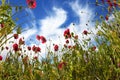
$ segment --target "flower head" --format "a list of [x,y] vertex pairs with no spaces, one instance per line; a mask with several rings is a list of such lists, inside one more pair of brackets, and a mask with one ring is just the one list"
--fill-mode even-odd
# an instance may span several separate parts
[[58,65],[58,69],[61,70],[62,70],[63,66],[67,65],[66,64],[65,62],[60,62]]
[[84,29],[83,34],[87,35],[89,33],[87,32],[89,31],[85,30]]
[[39,40],[40,40],[40,36],[38,35],[36,35],[36,39]]
[[46,43],[46,38],[44,36],[40,36],[40,38],[43,44]]
[[20,45],[25,44],[25,40],[24,42],[22,38],[21,39],[20,37],[19,42]]
[[94,52],[96,50],[96,46],[93,46],[92,49]]
[[0,54],[0,62],[3,58]]
[[39,58],[36,56],[34,56],[34,59],[37,60]]
[[5,46],[6,50],[10,49],[6,46],[6,48]]
[[13,43],[13,49],[14,51],[18,51],[19,50],[18,45],[16,42],[14,45]]
[[54,51],[58,51],[59,46],[58,45],[54,45]]
[[77,39],[78,39],[78,35],[75,35],[74,38]]
[[14,35],[14,39],[18,39],[18,34],[14,34],[13,37]]
[[46,43],[47,40],[46,39],[44,36],[40,36],[38,34],[36,37],[37,40],[41,40],[41,41],[43,44]]
[[67,28],[64,32],[64,35],[65,39],[71,38],[70,30],[68,29]]
[[34,51],[36,50],[36,46],[34,45],[32,48],[33,52]]
[[109,19],[108,16],[105,16],[105,19],[108,20]]
[[36,0],[26,0],[27,3],[30,8],[36,8]]
[[69,40],[66,40],[67,45],[69,42]]
[[0,27],[3,28],[4,26],[3,22],[2,24],[1,22]]
[[36,47],[38,53],[39,51],[40,53],[41,49],[40,47]]
[[30,52],[31,48],[29,45],[27,48]]
[[41,51],[41,48],[40,47],[36,47],[35,44],[32,48],[32,50],[36,53]]

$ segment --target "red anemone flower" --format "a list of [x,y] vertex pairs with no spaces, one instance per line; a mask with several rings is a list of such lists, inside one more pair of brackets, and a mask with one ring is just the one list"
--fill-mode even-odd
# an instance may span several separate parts
[[3,58],[0,54],[0,62]]
[[40,47],[36,47],[38,53],[39,51],[40,53],[41,49]]
[[69,40],[66,40],[66,44],[70,43],[69,42]]
[[58,45],[54,45],[54,51],[58,51],[59,46]]
[[109,19],[108,16],[105,16],[105,19],[108,20]]
[[93,46],[92,49],[94,52],[96,50],[96,46]]
[[25,44],[25,41],[21,40],[23,39],[21,38],[20,37],[19,42],[20,45]]
[[14,35],[14,39],[18,39],[18,34],[14,34],[13,37]]
[[44,36],[40,36],[40,38],[43,44],[46,43],[46,38]]
[[27,3],[30,8],[36,8],[36,0],[26,0]]
[[4,26],[3,22],[2,24],[1,22],[0,27],[3,28]]
[[89,31],[85,30],[84,29],[83,34],[87,35],[89,33],[87,32]]
[[16,42],[14,45],[13,43],[13,49],[14,51],[18,51],[19,50],[18,45]]
[[27,48],[30,52],[31,48],[29,45]]
[[65,62],[60,62],[58,65],[58,69],[61,70],[62,70],[63,66],[67,65],[66,64]]
[[34,45],[32,48],[33,52],[34,51],[36,50],[36,46]]
[[6,48],[5,46],[6,50],[10,49],[6,46]]
[[36,39],[39,40],[40,40],[40,36],[38,35],[36,35]]

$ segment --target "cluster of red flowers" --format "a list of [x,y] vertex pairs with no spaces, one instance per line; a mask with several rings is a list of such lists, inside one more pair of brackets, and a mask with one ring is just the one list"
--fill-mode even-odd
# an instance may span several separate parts
[[110,7],[114,6],[115,7],[119,6],[119,4],[117,4],[117,0],[114,0],[110,1],[112,0],[108,0],[104,1],[106,0],[101,0],[103,4],[104,3],[107,2]]
[[27,4],[28,4],[29,8],[36,8],[36,0],[26,0]]
[[35,53],[40,52],[41,52],[41,48],[40,47],[36,47],[35,44],[32,48],[32,49]]
[[[15,52],[20,50],[19,45],[21,45],[25,44],[25,41],[21,38],[20,37],[18,45],[17,43],[15,43],[13,45],[13,49]],[[17,34],[13,34],[14,39],[18,39],[19,37],[19,35]],[[8,47],[5,48],[8,50]]]
[[64,35],[65,39],[71,38],[70,30],[68,29],[67,28],[64,32]]
[[36,39],[40,41],[40,39],[43,44],[46,43],[47,40],[46,39],[44,36],[40,36],[38,35],[37,34]]

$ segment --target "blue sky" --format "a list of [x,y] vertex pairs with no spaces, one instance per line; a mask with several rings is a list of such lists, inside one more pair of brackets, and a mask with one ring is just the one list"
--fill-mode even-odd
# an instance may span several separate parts
[[[36,34],[42,35],[46,37],[48,39],[53,39],[52,41],[54,42],[55,39],[55,44],[57,42],[59,41],[57,40],[56,40],[58,37],[59,36],[63,37],[63,33],[66,28],[70,28],[72,32],[73,30],[73,25],[71,24],[75,23],[76,25],[74,27],[75,32],[79,33],[78,34],[82,33],[82,31],[86,29],[86,31],[89,27],[91,30],[94,26],[95,22],[92,21],[94,21],[100,18],[98,17],[100,16],[96,16],[96,12],[97,12],[101,15],[105,15],[105,11],[101,11],[101,7],[95,6],[95,0],[36,0],[37,2],[37,7],[35,9],[31,9],[27,8],[15,16],[14,15],[15,19],[17,17],[20,19],[16,22],[17,24],[24,23],[21,25],[23,28],[28,30],[21,35],[23,35],[25,36],[26,42],[28,45],[32,42],[30,42],[26,40],[32,39],[34,45],[34,39]],[[27,7],[26,0],[9,0],[9,1],[12,6],[16,6],[21,5]],[[85,25],[88,24],[88,26]],[[28,14],[27,16],[25,15]],[[88,4],[89,3],[91,4]]]
[[[25,8],[25,9],[14,16],[13,15],[13,19],[18,18],[20,19],[17,21],[16,22],[17,26],[19,23],[23,29],[24,30],[28,30],[24,32],[20,35],[20,37],[24,36],[27,45],[31,45],[40,44],[41,48],[43,48],[50,45],[50,43],[56,44],[60,45],[65,43],[64,36],[63,38],[63,33],[66,28],[69,28],[71,32],[72,31],[79,35],[79,38],[82,39],[82,32],[85,30],[96,32],[95,28],[95,20],[99,20],[99,16],[96,15],[96,13],[97,11],[99,15],[103,15],[104,17],[106,15],[106,11],[102,11],[102,8],[94,4],[96,0],[36,0],[37,2],[37,6],[35,9]],[[26,0],[7,0],[7,2],[9,2],[11,6],[21,6],[27,7]],[[48,42],[47,41],[46,45],[41,44],[37,41],[36,40],[36,34],[45,36]],[[90,35],[86,37],[88,38],[93,36],[91,35]],[[45,53],[45,49],[41,49],[43,50],[43,53]],[[101,3],[101,0],[97,0],[100,1]],[[72,24],[75,23],[75,25]],[[14,14],[14,9],[13,12]],[[86,25],[87,24],[89,25]]]
[[[15,23],[19,24],[24,23],[21,26],[24,28],[22,29],[26,28],[28,29],[32,27],[33,33],[35,34],[39,34],[41,32],[43,35],[48,36],[54,35],[55,34],[48,35],[46,34],[50,34],[48,30],[55,30],[56,28],[60,30],[69,27],[71,23],[75,23],[78,27],[81,23],[83,26],[81,27],[92,27],[90,26],[86,26],[85,24],[93,24],[92,20],[96,21],[93,19],[98,19],[98,15],[96,18],[95,12],[99,12],[101,15],[99,8],[92,4],[93,3],[96,1],[94,0],[36,0],[37,2],[37,7],[35,9],[31,9],[27,8],[12,18],[14,18],[18,17],[20,19]],[[27,7],[26,0],[9,0],[9,1],[12,6],[21,5]],[[27,38],[33,36],[31,32],[31,35],[27,35]],[[91,3],[91,4],[88,4],[88,1]],[[88,23],[88,21],[92,21],[90,22]],[[37,31],[34,30],[38,29],[37,30]],[[25,15],[28,14],[27,16]],[[54,33],[53,31],[52,33]]]

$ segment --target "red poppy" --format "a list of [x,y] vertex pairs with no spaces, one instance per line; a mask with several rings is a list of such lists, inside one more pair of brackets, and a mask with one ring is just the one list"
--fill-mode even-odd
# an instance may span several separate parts
[[44,36],[40,36],[40,38],[43,44],[46,43],[46,38]]
[[21,45],[25,43],[26,42],[22,40],[22,38],[19,39],[19,44]]
[[108,20],[109,19],[108,16],[105,16],[105,19]]
[[66,40],[67,45],[69,42],[69,40]]
[[29,45],[27,48],[30,52],[31,48]]
[[64,47],[67,48],[67,46],[68,45],[64,44]]
[[70,45],[68,46],[69,50],[72,46]]
[[30,8],[36,8],[36,0],[26,0],[27,3]]
[[2,24],[1,22],[0,27],[3,28],[4,26],[3,22]]
[[66,39],[71,38],[70,30],[68,29],[67,28],[64,32],[64,36]]
[[34,59],[37,60],[38,58],[39,57],[35,56]]
[[40,36],[38,34],[36,37],[37,40],[40,40]]
[[3,58],[0,54],[0,62]]
[[28,63],[29,57],[27,56],[23,58],[23,64],[27,65]]
[[54,45],[54,51],[58,51],[59,46],[58,45]]
[[14,39],[18,39],[18,34],[14,34],[13,37],[14,35]]
[[36,50],[36,46],[34,45],[32,48],[33,52],[34,51]]
[[85,30],[84,29],[83,34],[87,35],[89,33],[87,32],[89,31]]
[[78,39],[78,35],[75,35],[74,38],[77,39]]
[[18,45],[16,42],[14,45],[13,43],[13,49],[14,51],[18,51],[19,50]]
[[38,53],[39,51],[40,53],[41,49],[40,47],[36,47]]
[[58,69],[61,70],[62,70],[63,66],[67,65],[66,64],[65,62],[60,62],[58,65]]
[[93,46],[92,49],[94,52],[96,50],[96,46]]
[[5,46],[6,50],[10,49],[6,46],[6,48]]

